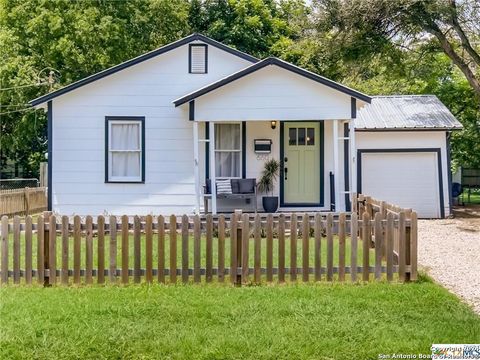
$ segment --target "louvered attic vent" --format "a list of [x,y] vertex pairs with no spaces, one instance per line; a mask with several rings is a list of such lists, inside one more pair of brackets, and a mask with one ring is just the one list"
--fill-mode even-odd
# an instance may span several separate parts
[[198,74],[203,74],[207,73],[207,69],[208,49],[206,44],[190,44],[189,49],[189,73]]

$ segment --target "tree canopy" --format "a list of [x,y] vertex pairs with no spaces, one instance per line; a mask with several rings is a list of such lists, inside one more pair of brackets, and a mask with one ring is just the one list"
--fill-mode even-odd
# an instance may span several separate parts
[[[199,32],[260,58],[273,55],[370,94],[419,94],[432,93],[438,96],[463,124],[465,129],[454,134],[452,140],[453,159],[456,165],[480,167],[480,96],[479,75],[480,13],[478,0],[457,3],[453,0],[316,0],[309,2],[298,0],[140,0],[120,1],[94,0],[90,1],[0,0],[0,164],[2,176],[37,176],[39,161],[43,160],[46,149],[46,120],[43,111],[34,111],[26,106],[28,101],[47,92],[134,57],[194,32]],[[10,172],[6,164],[16,164],[17,172]]]

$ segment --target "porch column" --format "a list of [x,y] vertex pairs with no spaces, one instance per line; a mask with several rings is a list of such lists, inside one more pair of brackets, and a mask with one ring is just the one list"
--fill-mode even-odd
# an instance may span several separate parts
[[352,194],[357,192],[357,183],[356,154],[356,149],[355,134],[354,117],[349,122],[349,126],[350,160],[350,198],[352,202]]
[[342,204],[340,197],[340,184],[339,179],[340,181],[339,164],[339,142],[340,140],[338,134],[339,120],[333,120],[333,145],[334,167],[334,173],[335,207],[335,211],[341,211],[345,210],[341,208],[340,204]]
[[215,124],[212,120],[209,123],[209,140],[210,138],[209,144],[210,166],[211,195],[213,197],[211,198],[212,206],[212,214],[217,214],[217,200],[216,193],[217,195],[216,184],[216,177],[215,154]]
[[201,195],[200,191],[200,187],[199,164],[199,125],[197,121],[193,121],[193,125],[194,157],[194,170],[195,192],[195,213],[198,214],[200,213],[200,199]]

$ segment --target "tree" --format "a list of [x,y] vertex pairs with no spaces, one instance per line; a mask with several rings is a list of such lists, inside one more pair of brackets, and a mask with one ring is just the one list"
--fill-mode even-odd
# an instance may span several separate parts
[[464,130],[452,134],[452,157],[455,165],[480,167],[480,93],[478,69],[480,65],[478,46],[480,38],[480,14],[477,9],[480,5],[479,0],[457,3],[453,0],[319,0],[314,3],[314,9],[316,30],[310,37],[324,39],[327,32],[337,45],[337,52],[343,68],[340,75],[344,76],[342,81],[369,94],[412,94],[432,93],[437,95],[463,124]]

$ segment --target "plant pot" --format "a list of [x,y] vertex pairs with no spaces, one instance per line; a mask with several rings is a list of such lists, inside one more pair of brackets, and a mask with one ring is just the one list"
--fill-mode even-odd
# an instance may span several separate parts
[[277,211],[278,207],[278,197],[276,196],[263,196],[262,199],[263,209],[264,207],[265,212],[270,213],[274,213]]

